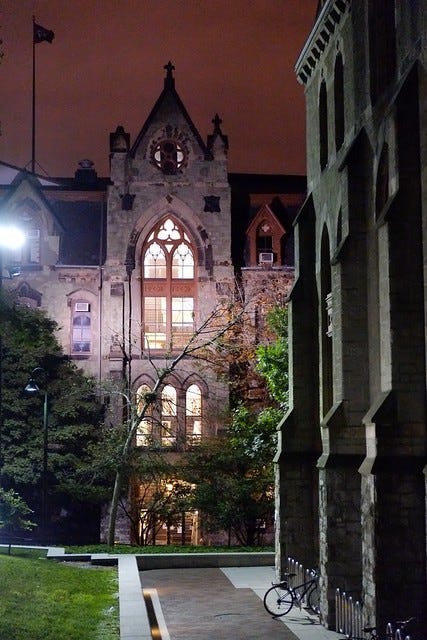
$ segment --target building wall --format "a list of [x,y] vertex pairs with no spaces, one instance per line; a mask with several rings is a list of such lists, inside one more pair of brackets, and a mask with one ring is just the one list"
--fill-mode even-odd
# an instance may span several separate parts
[[[425,350],[426,304],[425,121],[426,7],[421,3],[379,2],[332,0],[325,2],[296,66],[297,77],[305,87],[307,118],[307,158],[309,198],[296,223],[296,282],[291,296],[292,332],[292,408],[283,423],[279,471],[281,487],[291,472],[295,457],[287,453],[291,445],[302,450],[305,464],[317,478],[319,507],[308,486],[302,492],[307,526],[319,531],[319,549],[295,539],[290,552],[304,560],[317,556],[322,575],[322,595],[325,623],[333,629],[335,622],[334,591],[338,588],[363,599],[365,623],[383,625],[390,619],[425,613],[426,537],[425,486],[426,432],[426,369]],[[286,523],[288,541],[301,522],[284,503],[280,523]],[[308,373],[302,363],[309,352],[315,370]],[[321,445],[321,455],[315,460],[313,442]],[[313,417],[312,439],[306,440]],[[279,537],[279,555],[286,542]],[[301,379],[311,384],[303,392]]]

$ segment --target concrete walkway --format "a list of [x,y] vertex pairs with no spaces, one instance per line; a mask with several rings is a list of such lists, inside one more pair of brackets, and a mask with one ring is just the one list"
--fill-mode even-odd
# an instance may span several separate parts
[[304,609],[293,608],[289,614],[280,618],[273,618],[265,610],[262,602],[265,592],[274,580],[274,568],[265,566],[246,567],[166,569],[141,571],[140,575],[144,596],[149,597],[157,626],[155,637],[164,640],[265,640],[336,640],[343,635],[329,631],[320,625],[318,617]]

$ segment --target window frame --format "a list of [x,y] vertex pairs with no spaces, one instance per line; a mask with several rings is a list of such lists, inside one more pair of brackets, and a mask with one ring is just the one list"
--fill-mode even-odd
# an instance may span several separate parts
[[[195,331],[196,293],[196,249],[183,225],[170,213],[159,221],[149,234],[142,248],[141,257],[142,275],[142,334],[144,349],[160,352],[182,348]],[[159,268],[151,263],[153,254],[149,251],[156,243],[161,250],[159,254],[166,263]],[[181,251],[181,265],[177,259],[180,248],[188,247],[188,251]],[[181,325],[181,331],[177,330]],[[157,328],[163,329],[157,332]]]
[[[91,304],[88,300],[81,298],[72,299],[71,324],[70,349],[70,355],[74,358],[91,356],[93,352],[93,341],[92,318],[92,308]],[[81,340],[75,340],[75,331],[77,331],[79,325],[74,321],[77,319],[83,319],[85,316],[89,321],[86,325],[80,325]],[[75,344],[88,345],[88,349],[76,349]],[[78,310],[77,305],[79,304],[87,305],[88,309],[86,310]],[[83,339],[83,335],[88,334],[88,339]]]

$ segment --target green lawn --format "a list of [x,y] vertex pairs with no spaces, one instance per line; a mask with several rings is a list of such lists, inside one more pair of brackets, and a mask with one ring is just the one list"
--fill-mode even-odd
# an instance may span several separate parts
[[12,555],[7,555],[7,549],[0,549],[0,640],[119,640],[118,593],[117,569],[113,568],[93,568],[49,561],[42,557],[43,552],[31,552],[12,549]]

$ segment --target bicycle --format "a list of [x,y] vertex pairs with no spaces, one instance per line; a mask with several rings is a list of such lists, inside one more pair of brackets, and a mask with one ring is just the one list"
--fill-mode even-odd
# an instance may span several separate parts
[[295,604],[301,609],[302,601],[306,598],[307,607],[314,613],[320,615],[320,598],[318,582],[319,577],[316,571],[311,572],[312,578],[304,582],[295,586],[291,586],[288,580],[295,576],[295,573],[286,574],[287,579],[278,583],[273,583],[264,596],[263,603],[267,612],[274,617],[279,617],[287,614]]
[[[363,631],[365,634],[369,634],[369,640],[410,640],[410,636],[406,634],[406,628],[412,623],[416,623],[416,617],[412,617],[402,621],[395,621],[396,629],[393,629],[393,625],[390,623],[387,624],[386,630],[384,635],[378,634],[377,627],[373,626],[364,627]],[[339,640],[367,640],[366,637],[350,636]]]

